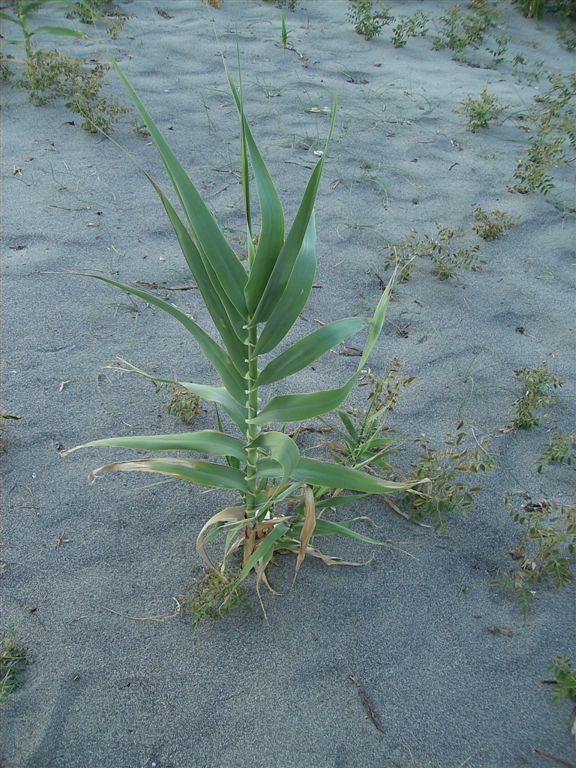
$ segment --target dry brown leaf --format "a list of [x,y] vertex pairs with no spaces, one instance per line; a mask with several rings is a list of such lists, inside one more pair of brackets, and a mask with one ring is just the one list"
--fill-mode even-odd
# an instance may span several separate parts
[[492,627],[488,627],[488,631],[493,634],[499,634],[506,637],[512,637],[513,635],[512,631],[506,628],[502,627],[494,626],[490,626]]

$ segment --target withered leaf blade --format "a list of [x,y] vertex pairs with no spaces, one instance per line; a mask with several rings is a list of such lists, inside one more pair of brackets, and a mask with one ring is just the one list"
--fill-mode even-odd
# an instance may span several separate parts
[[487,631],[493,634],[498,634],[507,637],[512,637],[513,635],[512,630],[502,627],[495,626],[487,627]]

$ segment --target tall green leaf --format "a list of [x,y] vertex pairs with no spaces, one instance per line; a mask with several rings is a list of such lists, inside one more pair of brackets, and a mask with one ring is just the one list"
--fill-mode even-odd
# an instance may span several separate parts
[[322,156],[312,173],[294,221],[276,261],[263,294],[252,319],[253,324],[264,322],[268,319],[278,303],[279,298],[285,290],[293,270],[312,216],[315,200],[335,121],[337,101],[335,100],[332,109],[329,132]]
[[316,239],[315,216],[312,212],[304,239],[293,271],[286,287],[279,299],[260,335],[256,348],[257,354],[263,354],[272,350],[285,337],[306,304],[312,288],[316,267]]
[[356,334],[369,322],[368,318],[357,317],[338,320],[324,326],[310,334],[300,341],[296,343],[269,363],[258,376],[258,385],[269,384],[287,377],[305,368],[339,343]]
[[201,430],[201,431],[162,435],[144,435],[107,438],[92,441],[61,452],[62,457],[81,449],[91,447],[125,448],[143,451],[169,451],[176,450],[193,451],[221,457],[234,457],[246,462],[246,453],[243,442],[238,439],[214,430]]
[[228,355],[201,327],[185,314],[168,303],[150,293],[102,276],[91,273],[75,273],[81,276],[89,276],[116,287],[127,293],[138,297],[159,308],[179,321],[189,332],[197,342],[205,356],[212,364],[220,376],[223,384],[238,404],[243,405],[245,401],[244,383],[241,376],[235,369]]
[[228,79],[241,120],[243,143],[247,146],[252,164],[260,206],[261,222],[257,249],[245,292],[249,313],[254,311],[262,295],[284,241],[284,217],[281,203],[275,186],[259,151],[243,111],[243,102],[229,74]]
[[149,131],[164,164],[195,237],[198,248],[214,267],[219,283],[216,288],[226,294],[240,314],[244,314],[246,310],[244,291],[247,280],[247,275],[238,259],[222,234],[215,220],[190,179],[178,161],[130,83],[115,60],[111,61]]

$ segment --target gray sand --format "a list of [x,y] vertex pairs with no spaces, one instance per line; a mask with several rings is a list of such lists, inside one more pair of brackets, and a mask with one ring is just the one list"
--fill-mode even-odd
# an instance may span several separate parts
[[[461,418],[479,439],[488,434],[497,469],[484,478],[469,519],[454,518],[443,536],[408,524],[375,498],[353,509],[384,526],[379,532],[418,558],[379,548],[370,564],[360,569],[329,569],[307,560],[293,589],[291,560],[281,561],[271,576],[283,597],[265,596],[267,624],[250,587],[251,613],[240,610],[193,633],[188,619],[129,620],[170,615],[199,570],[194,541],[203,522],[227,503],[227,495],[175,484],[146,488],[148,477],[108,476],[89,489],[83,482],[90,469],[126,452],[83,452],[63,461],[56,450],[99,437],[180,430],[148,383],[105,370],[117,355],[160,375],[215,384],[213,372],[177,325],[155,310],[93,281],[53,273],[75,270],[98,271],[126,282],[145,279],[174,287],[190,285],[189,275],[152,189],[116,145],[69,126],[70,114],[62,104],[33,109],[22,90],[6,89],[3,110],[3,408],[23,420],[9,423],[4,438],[2,624],[21,618],[20,634],[32,656],[21,687],[3,706],[1,752],[4,768],[289,768],[410,768],[500,768],[556,765],[533,748],[576,764],[569,704],[552,705],[547,664],[556,651],[576,658],[574,590],[541,589],[534,614],[525,622],[512,599],[488,586],[498,570],[512,567],[508,551],[519,534],[503,505],[504,496],[573,500],[574,470],[554,467],[537,476],[536,465],[547,439],[547,422],[530,431],[497,431],[511,423],[519,387],[512,370],[546,361],[566,382],[550,412],[560,432],[574,430],[574,213],[574,173],[559,169],[554,194],[515,195],[506,190],[528,139],[516,118],[472,135],[456,106],[485,85],[518,116],[547,84],[516,79],[509,62],[490,70],[486,52],[472,52],[477,68],[453,61],[448,51],[432,52],[430,39],[410,40],[404,50],[391,47],[389,30],[370,43],[352,31],[344,0],[301,0],[297,12],[285,14],[296,52],[279,47],[281,10],[258,0],[225,0],[219,11],[192,0],[163,0],[170,19],[160,17],[151,1],[133,0],[125,31],[109,45],[231,238],[242,233],[237,119],[218,54],[224,48],[233,63],[238,38],[243,65],[247,115],[291,219],[328,128],[326,116],[306,110],[327,106],[340,93],[336,132],[318,198],[318,285],[292,339],[317,327],[315,322],[372,311],[380,296],[387,242],[401,240],[411,228],[432,234],[434,221],[471,232],[473,204],[510,211],[520,222],[498,242],[481,243],[486,269],[440,283],[427,260],[418,261],[411,281],[398,286],[371,367],[381,375],[390,357],[400,358],[403,375],[417,377],[390,419],[404,445],[399,462],[417,458],[410,440],[422,434],[438,447]],[[556,73],[573,71],[575,58],[557,45],[553,23],[534,24],[503,4],[511,51]],[[332,354],[289,384],[298,392],[333,385],[354,371],[356,358]],[[151,142],[134,135],[126,118],[114,138],[159,179],[165,179]],[[371,547],[331,540],[324,549],[349,559],[368,559]],[[196,292],[164,294],[206,324]],[[451,3],[394,2],[394,12],[445,11]],[[368,719],[351,675],[361,682],[381,723],[381,731]],[[198,419],[197,428],[215,426],[208,409]],[[489,633],[491,625],[510,629],[512,637]]]

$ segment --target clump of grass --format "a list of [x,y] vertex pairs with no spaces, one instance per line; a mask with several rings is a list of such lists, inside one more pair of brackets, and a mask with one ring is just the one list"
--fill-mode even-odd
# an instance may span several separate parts
[[465,12],[460,5],[453,5],[445,15],[440,17],[440,32],[433,37],[433,49],[438,50],[447,48],[453,52],[453,58],[462,61],[467,48],[479,49],[487,31],[493,24],[493,12],[484,0],[473,0],[470,4],[471,13]]
[[429,17],[421,11],[417,11],[409,16],[400,18],[396,23],[393,29],[392,40],[394,47],[398,48],[406,46],[408,39],[418,37],[425,37],[428,31]]
[[347,17],[354,27],[356,32],[364,36],[367,41],[381,34],[383,28],[387,25],[393,22],[394,18],[390,13],[390,8],[386,6],[373,7],[373,0],[349,0],[349,5],[347,13]]
[[527,429],[540,424],[540,418],[536,412],[554,402],[552,391],[560,388],[563,384],[562,378],[558,375],[549,373],[547,362],[543,361],[534,369],[523,368],[514,370],[514,374],[523,386],[523,394],[515,401],[516,415],[514,421],[514,428]]
[[492,241],[501,237],[504,232],[515,226],[515,220],[507,213],[498,209],[494,209],[490,211],[483,210],[479,205],[475,205],[473,211],[475,222],[473,229],[481,238],[488,241]]
[[488,128],[491,122],[497,121],[502,115],[505,109],[499,102],[497,98],[489,94],[486,87],[482,87],[479,98],[470,97],[461,104],[461,109],[466,117],[466,126],[468,131],[475,133],[479,130],[484,128]]
[[576,431],[568,434],[556,434],[546,447],[540,459],[537,472],[542,473],[546,465],[553,464],[563,464],[570,465],[576,462]]
[[242,587],[237,585],[232,575],[226,576],[217,570],[205,570],[200,578],[194,583],[192,596],[186,595],[179,596],[180,616],[192,615],[192,627],[195,628],[206,619],[217,619],[228,613],[234,606],[242,605],[246,608],[245,593]]
[[416,231],[411,230],[404,241],[388,244],[388,254],[385,260],[384,269],[398,268],[400,281],[405,282],[410,279],[417,258],[428,258],[434,263],[433,272],[441,280],[447,280],[455,276],[460,268],[475,271],[480,271],[484,268],[485,262],[479,255],[480,247],[476,244],[470,245],[456,244],[462,241],[463,235],[455,230],[435,222],[437,231],[435,235],[427,235],[420,240]]
[[21,673],[27,661],[27,653],[25,647],[17,640],[17,633],[14,628],[10,628],[0,634],[0,704],[2,704],[8,697],[21,683]]
[[572,506],[546,501],[536,503],[529,501],[521,507],[516,507],[506,498],[505,505],[516,523],[524,528],[521,538],[516,542],[510,552],[511,557],[516,561],[517,566],[509,572],[501,574],[491,582],[491,586],[514,594],[520,611],[526,616],[533,610],[537,586],[548,585],[556,589],[572,583],[571,561],[576,550],[576,505]]
[[429,478],[428,484],[420,489],[420,495],[405,496],[404,502],[410,511],[412,520],[422,523],[430,521],[437,531],[444,531],[449,516],[457,515],[466,516],[475,496],[482,488],[477,485],[471,485],[462,478],[466,475],[489,471],[495,467],[495,463],[489,453],[487,444],[483,441],[476,443],[473,447],[467,444],[468,436],[462,421],[457,425],[455,433],[449,434],[442,448],[434,449],[423,437],[416,440],[422,452],[421,460],[412,468],[409,476],[411,480],[419,480],[425,477]]

